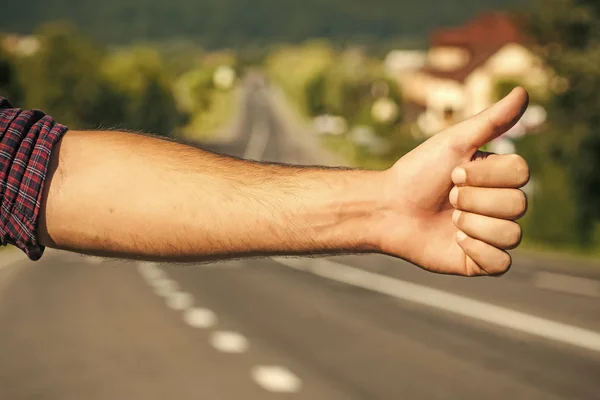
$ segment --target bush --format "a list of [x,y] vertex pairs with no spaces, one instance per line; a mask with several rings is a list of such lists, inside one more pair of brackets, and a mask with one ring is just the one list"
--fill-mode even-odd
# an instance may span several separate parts
[[537,135],[528,136],[517,143],[518,152],[527,160],[530,167],[531,176],[530,187],[532,191],[529,197],[529,210],[522,223],[526,237],[529,241],[554,245],[580,246],[589,242],[592,233],[591,226],[582,213],[566,163],[559,136],[550,132],[545,132],[543,138]]

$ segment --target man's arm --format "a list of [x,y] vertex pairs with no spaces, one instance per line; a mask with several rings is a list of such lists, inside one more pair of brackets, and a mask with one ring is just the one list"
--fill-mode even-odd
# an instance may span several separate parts
[[384,183],[380,173],[371,171],[343,170],[258,163],[219,155],[177,143],[135,134],[105,131],[101,132],[69,131],[53,152],[38,228],[39,242],[50,247],[112,257],[155,259],[170,261],[208,260],[239,256],[377,251],[377,246],[369,230],[377,227],[376,220],[383,217],[381,202]]
[[405,259],[430,271],[468,276],[504,274],[512,264],[508,251],[516,247],[521,240],[521,229],[515,221],[523,215],[527,206],[525,195],[519,189],[530,179],[526,161],[515,155],[496,156],[479,152],[478,148],[503,134],[519,120],[529,103],[526,90],[516,89],[506,98],[474,117],[439,133],[402,158],[389,170],[375,172],[264,164],[224,157],[183,145],[140,135],[117,132],[68,132],[53,150],[42,200],[36,239],[51,247],[98,255],[172,261],[198,261],[257,255],[333,254],[340,252],[378,252]]

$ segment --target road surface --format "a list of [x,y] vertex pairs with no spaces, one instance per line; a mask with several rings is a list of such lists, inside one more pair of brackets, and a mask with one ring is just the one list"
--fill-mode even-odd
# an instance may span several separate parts
[[[13,253],[2,253],[0,263],[0,399],[78,400],[83,399],[313,399],[600,399],[600,268],[571,262],[515,255],[515,266],[505,278],[469,279],[432,275],[399,260],[381,256],[349,256],[320,259],[258,259],[184,266],[114,261],[49,251],[42,260],[34,264]],[[248,85],[240,115],[239,134],[226,143],[209,143],[211,149],[255,159],[313,164],[331,162],[319,147],[292,123],[273,91],[255,82]]]

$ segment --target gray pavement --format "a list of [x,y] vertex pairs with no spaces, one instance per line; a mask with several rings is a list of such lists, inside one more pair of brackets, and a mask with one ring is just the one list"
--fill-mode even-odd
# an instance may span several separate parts
[[[345,256],[322,259],[255,259],[181,266],[106,260],[50,251],[39,263],[32,263],[15,254],[0,252],[0,399],[277,399],[281,398],[320,399],[600,399],[600,267],[516,253],[512,271],[503,278],[469,279],[432,275],[402,261],[382,256]],[[332,162],[312,138],[307,138],[282,117],[281,104],[268,88],[253,80],[246,88],[239,133],[230,142],[206,144],[212,150],[269,161],[312,164]]]

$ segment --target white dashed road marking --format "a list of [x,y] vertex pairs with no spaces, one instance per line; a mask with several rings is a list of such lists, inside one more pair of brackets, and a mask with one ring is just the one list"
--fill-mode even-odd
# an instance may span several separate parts
[[145,262],[141,264],[147,268],[153,268],[155,269],[159,267],[159,264],[155,262]]
[[[139,263],[138,270],[149,285],[153,287],[158,295],[165,298],[167,306],[174,310],[183,312],[183,319],[185,323],[194,328],[207,329],[214,327],[217,323],[217,317],[213,311],[205,308],[195,308],[193,295],[180,291],[178,283],[168,278],[167,274],[154,263]],[[278,366],[256,366],[251,371],[252,379],[266,391],[278,393],[294,393],[299,391],[302,385],[301,380],[285,368]],[[214,348],[224,353],[238,354],[246,352],[249,348],[249,340],[240,333],[231,331],[216,331],[211,334],[209,341]]]
[[205,329],[213,327],[217,322],[217,318],[215,314],[210,310],[203,308],[193,308],[186,310],[183,317],[185,322],[192,327]]
[[165,278],[165,273],[160,269],[154,266],[150,265],[141,264],[139,267],[140,272],[145,279],[151,284],[157,280]]
[[167,298],[167,306],[174,310],[181,311],[185,310],[193,306],[193,296],[187,293],[181,292],[175,292],[170,294]]
[[288,370],[282,367],[276,366],[257,366],[252,369],[251,374],[254,381],[266,390],[271,392],[292,393],[298,392],[301,388],[301,380]]
[[88,256],[87,259],[88,263],[92,264],[97,265],[101,264],[105,262],[105,259],[104,259],[100,257],[92,256]]
[[168,278],[158,279],[158,280],[154,281],[153,285],[157,294],[162,297],[165,297],[169,296],[178,290],[178,283]]
[[324,259],[306,260],[287,258],[276,258],[277,262],[288,267],[308,272],[333,280],[384,294],[389,296],[449,312],[540,337],[595,351],[600,353],[600,333],[574,326],[542,318],[532,315],[447,292],[385,276]]
[[210,341],[213,347],[220,351],[227,353],[243,353],[248,349],[249,345],[248,340],[242,335],[240,333],[228,331],[215,331],[211,336]]

